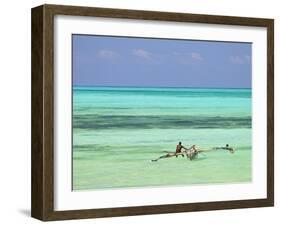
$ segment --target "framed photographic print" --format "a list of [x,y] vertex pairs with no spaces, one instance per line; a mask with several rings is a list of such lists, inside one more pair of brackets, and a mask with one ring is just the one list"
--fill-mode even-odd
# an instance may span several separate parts
[[51,5],[43,5],[32,9],[32,216],[45,221],[54,220],[123,216],[209,210],[274,206],[274,49],[274,19],[251,18],[177,13]]

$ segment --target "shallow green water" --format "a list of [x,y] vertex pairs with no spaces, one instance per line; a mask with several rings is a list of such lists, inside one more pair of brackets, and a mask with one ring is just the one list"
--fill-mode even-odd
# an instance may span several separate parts
[[[102,87],[73,87],[73,190],[157,186],[163,186],[197,184],[214,183],[226,183],[247,182],[251,181],[251,89],[202,89],[180,88],[124,88]],[[164,151],[174,151],[176,144],[181,140],[184,146],[188,147],[195,144],[200,148],[207,149],[217,146],[223,146],[228,143],[236,149],[235,155],[224,151],[209,152],[205,155],[200,154],[198,159],[191,161],[181,157],[165,159],[154,162],[149,161],[164,154]]]

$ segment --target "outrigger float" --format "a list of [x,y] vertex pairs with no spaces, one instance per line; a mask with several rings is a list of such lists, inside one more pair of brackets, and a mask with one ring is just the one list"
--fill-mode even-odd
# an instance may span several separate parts
[[150,161],[154,162],[158,161],[158,160],[166,158],[182,156],[182,157],[186,156],[188,160],[193,160],[197,158],[199,153],[204,153],[212,151],[221,150],[226,150],[230,152],[230,153],[234,153],[235,152],[233,148],[229,147],[228,143],[225,147],[215,147],[211,149],[207,150],[201,150],[195,147],[197,146],[193,145],[189,148],[184,148],[184,150],[180,152],[170,152],[164,151],[168,154],[163,155],[156,159],[153,159]]

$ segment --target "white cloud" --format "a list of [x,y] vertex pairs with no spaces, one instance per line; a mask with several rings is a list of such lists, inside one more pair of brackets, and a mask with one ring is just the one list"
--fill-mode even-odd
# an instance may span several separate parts
[[203,59],[203,58],[200,53],[194,52],[193,53],[192,51],[191,56],[192,59],[202,61]]
[[244,64],[244,61],[241,57],[237,56],[230,56],[230,62],[233,64]]
[[251,61],[251,57],[249,55],[245,55],[245,58],[249,64]]
[[243,64],[250,63],[251,61],[251,60],[250,56],[246,55],[244,56],[230,56],[230,57],[229,59],[232,64]]
[[99,51],[98,51],[97,55],[99,58],[108,59],[113,59],[118,57],[118,54],[116,52],[109,50],[104,49]]
[[182,55],[178,52],[176,51],[175,51],[171,53],[176,56]]
[[182,64],[193,64],[197,62],[203,61],[204,59],[202,55],[200,53],[196,52],[184,52],[186,53],[180,52],[174,52],[172,53],[175,58],[174,59],[178,62]]
[[143,49],[134,49],[133,52],[134,55],[139,57],[142,58],[149,60],[152,59],[152,54],[149,52]]

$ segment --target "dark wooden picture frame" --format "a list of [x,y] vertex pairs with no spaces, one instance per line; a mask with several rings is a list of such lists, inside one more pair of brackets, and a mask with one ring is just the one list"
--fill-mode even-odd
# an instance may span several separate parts
[[[31,213],[32,217],[45,221],[56,220],[91,218],[151,214],[156,214],[195,211],[227,209],[274,206],[274,19],[269,19],[253,18],[191,14],[115,9],[68,6],[52,5],[43,5],[32,9],[32,171],[32,188]],[[162,21],[190,22],[199,23],[264,27],[267,29],[267,198],[263,199],[255,199],[232,201],[204,202],[205,203],[184,203],[164,205],[145,206],[114,208],[88,209],[84,209],[64,211],[54,211],[54,150],[53,145],[54,123],[54,105],[53,101],[54,97],[54,54],[54,15],[87,16],[149,20]]]

